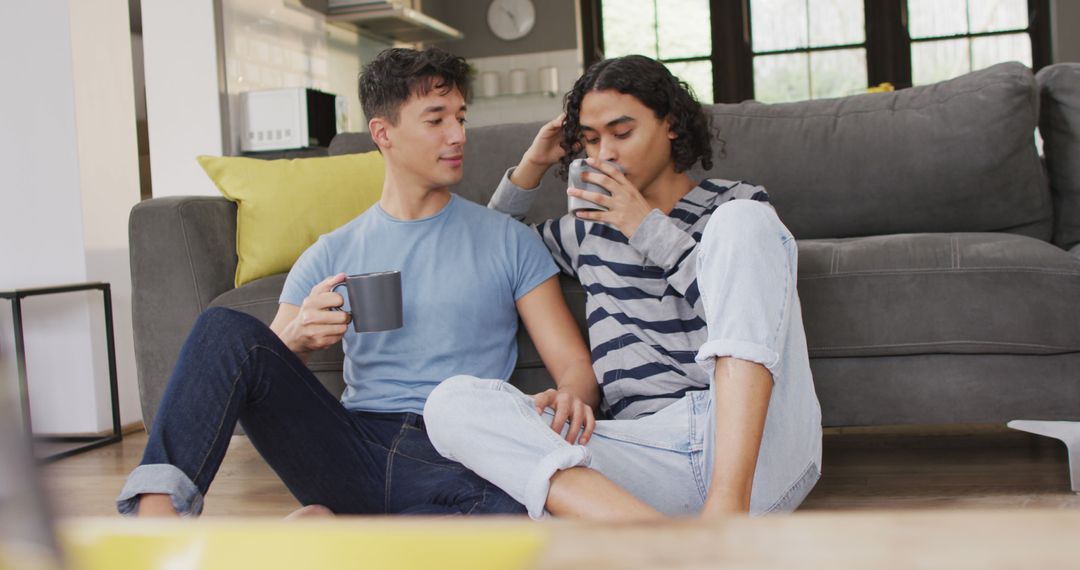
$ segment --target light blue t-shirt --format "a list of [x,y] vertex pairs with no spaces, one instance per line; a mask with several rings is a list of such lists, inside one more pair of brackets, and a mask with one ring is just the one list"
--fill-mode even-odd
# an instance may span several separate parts
[[405,221],[392,218],[377,204],[347,224],[323,236],[299,257],[288,276],[279,301],[299,306],[317,283],[337,273],[354,274],[394,270],[401,271],[404,327],[392,331],[357,333],[350,327],[343,340],[345,389],[341,400],[347,409],[381,412],[422,412],[427,396],[439,382],[453,375],[466,374],[484,378],[508,379],[517,360],[516,332],[519,320],[514,302],[559,271],[541,240],[529,228],[507,216],[452,194],[447,206],[429,218]]

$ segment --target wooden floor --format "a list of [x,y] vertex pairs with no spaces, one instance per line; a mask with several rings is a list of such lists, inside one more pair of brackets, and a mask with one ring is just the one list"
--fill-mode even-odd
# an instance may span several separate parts
[[[1080,509],[1080,496],[1069,491],[1066,448],[1058,441],[994,426],[951,426],[947,427],[841,428],[827,429],[824,440],[823,476],[800,510],[833,511],[895,509],[974,509],[1027,508]],[[43,469],[55,511],[62,516],[110,515],[115,513],[113,501],[128,472],[138,464],[147,437],[144,431],[126,436],[123,442],[51,463]],[[204,516],[283,516],[299,506],[244,437],[234,437],[225,461],[207,497]]]

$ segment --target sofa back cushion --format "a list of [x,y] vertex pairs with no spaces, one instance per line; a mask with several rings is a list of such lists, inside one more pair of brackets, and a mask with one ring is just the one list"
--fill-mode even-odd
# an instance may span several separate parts
[[1067,250],[1080,244],[1080,63],[1063,63],[1048,66],[1035,75],[1041,87],[1042,98],[1041,103],[1040,131],[1044,141],[1044,149],[1054,204],[1055,224],[1053,242]]
[[[469,128],[467,132],[468,139],[465,149],[463,181],[454,187],[452,191],[475,202],[486,205],[506,170],[516,165],[544,122],[504,124]],[[551,168],[541,181],[541,192],[528,215],[527,222],[537,222],[558,217],[566,213],[566,182],[558,178],[555,168]],[[368,133],[343,133],[335,136],[329,148],[329,154],[336,155],[363,152],[376,148]]]
[[714,126],[719,128],[723,157],[716,160],[711,174],[721,177],[764,185],[782,218],[797,238],[832,238],[925,232],[1009,231],[1049,240],[1051,228],[1051,203],[1033,136],[1038,119],[1039,90],[1029,69],[1018,63],[1004,63],[941,83],[885,93],[772,105],[753,102],[711,106]]
[[[750,102],[706,106],[724,144],[714,144],[714,168],[707,173],[698,166],[690,171],[694,178],[718,177],[764,185],[785,223],[797,238],[833,238],[924,232],[1006,231],[1050,240],[1052,223],[1051,199],[1034,140],[1039,101],[1038,87],[1030,70],[1019,63],[1005,63],[941,83],[886,93],[773,105]],[[485,205],[506,168],[516,165],[543,122],[469,128],[465,154],[465,179],[453,191]],[[528,222],[549,219],[566,213],[565,183],[552,168],[541,183],[541,193],[529,214]],[[361,152],[374,148],[368,133],[343,133],[332,140],[330,154]]]

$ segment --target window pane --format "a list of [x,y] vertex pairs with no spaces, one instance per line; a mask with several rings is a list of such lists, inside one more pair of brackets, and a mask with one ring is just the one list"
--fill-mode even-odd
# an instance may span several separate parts
[[752,42],[752,50],[756,52],[771,51],[807,47],[807,17],[805,0],[750,0],[750,11]]
[[1028,0],[969,0],[969,8],[971,31],[973,33],[1009,30],[1026,30],[1028,26]]
[[810,98],[808,72],[808,53],[797,53],[754,57],[754,81],[755,99],[765,103],[805,100]]
[[690,86],[697,100],[704,104],[713,103],[712,76],[712,66],[711,61],[695,61],[689,62],[669,63],[665,64],[674,75]]
[[971,70],[970,64],[969,39],[956,39],[913,43],[911,48],[912,58],[912,77],[914,86],[932,83],[965,74]]
[[863,0],[809,0],[809,42],[812,47],[865,43],[865,21]]
[[669,59],[711,55],[711,33],[709,0],[665,0],[656,3],[659,25],[658,34],[661,58]]
[[981,69],[997,63],[1008,61],[1018,61],[1030,67],[1032,66],[1031,42],[1027,32],[1007,35],[972,38],[972,69]]
[[955,35],[968,33],[966,0],[908,0],[909,35],[913,38],[920,38]]
[[653,0],[602,0],[602,8],[605,57],[615,57],[632,54],[640,54],[656,58],[656,21]]
[[840,97],[865,92],[868,85],[866,58],[866,49],[857,49],[832,50],[810,53],[811,98]]

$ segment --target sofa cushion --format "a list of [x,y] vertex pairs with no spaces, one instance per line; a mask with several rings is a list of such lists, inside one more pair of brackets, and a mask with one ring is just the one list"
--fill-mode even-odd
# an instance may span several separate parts
[[811,357],[872,356],[927,354],[1054,354],[1080,351],[1080,260],[1053,245],[1027,237],[1008,234],[958,233],[950,234],[920,234],[824,240],[799,241],[799,290]]
[[1080,63],[1063,63],[1049,66],[1041,70],[1036,77],[1042,89],[1040,127],[1040,132],[1044,140],[1044,150],[1054,202],[1055,223],[1053,241],[1066,250],[1080,244]]
[[797,238],[831,238],[925,232],[1011,231],[1049,240],[1051,228],[1051,203],[1034,142],[1039,100],[1037,86],[1029,69],[1018,63],[1004,63],[940,83],[885,93],[772,105],[751,102],[710,107],[726,157],[716,161],[711,176],[765,185],[782,219]]
[[[269,325],[272,321],[278,310],[280,296],[287,274],[282,273],[256,280],[227,292],[214,299],[210,306],[231,308],[254,316]],[[306,364],[314,372],[337,372],[339,376],[343,366],[344,355],[340,342],[324,350],[313,353]],[[333,394],[338,397],[342,391],[338,390]]]
[[237,263],[234,283],[239,286],[257,279],[289,270],[300,254],[323,234],[333,230],[357,216],[378,200],[383,186],[384,170],[382,158],[377,152],[339,157],[269,160],[238,157],[199,156],[198,161],[226,198],[237,203],[236,242]]
[[[1051,198],[1033,138],[1039,112],[1039,90],[1030,69],[1018,63],[1004,63],[936,84],[884,93],[782,104],[746,103],[707,105],[722,144],[714,144],[714,168],[706,173],[698,166],[689,172],[695,179],[716,178],[743,180],[764,185],[782,218],[797,238],[833,238],[923,232],[1008,231],[1049,241],[1052,230]],[[453,191],[485,205],[506,168],[515,165],[543,122],[469,128],[464,179]],[[541,182],[542,191],[526,220],[540,222],[566,213],[565,183],[552,167]],[[332,155],[371,150],[373,146],[368,133],[344,133],[335,137],[329,150]]]

